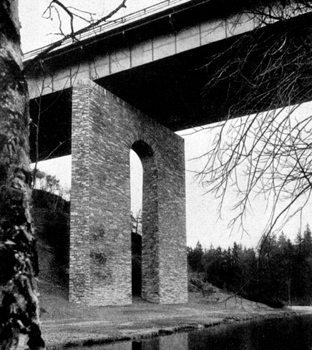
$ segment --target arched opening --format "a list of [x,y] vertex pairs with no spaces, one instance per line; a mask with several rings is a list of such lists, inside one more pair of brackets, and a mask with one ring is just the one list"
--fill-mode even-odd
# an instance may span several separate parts
[[145,142],[141,140],[133,142],[132,149],[137,155],[142,163],[143,173],[142,180],[143,184],[142,189],[142,215],[141,219],[142,235],[142,247],[141,260],[142,278],[141,297],[150,301],[158,302],[159,298],[159,253],[158,220],[158,181],[157,169],[152,148]]
[[[131,279],[130,156],[130,147],[135,151],[141,160],[143,169],[142,248],[142,298],[152,302],[165,304],[182,303],[187,302],[187,288],[185,236],[184,144],[181,138],[110,93],[88,81],[82,81],[73,89],[72,144],[72,161],[73,173],[71,195],[71,209],[69,298],[71,302],[92,305],[128,305],[132,302]],[[89,145],[86,150],[86,139]]]
[[132,296],[141,296],[142,278],[142,208],[142,203],[143,181],[143,169],[141,161],[139,157],[131,148],[130,153],[130,182],[131,204],[131,255],[132,267],[131,271],[132,279]]

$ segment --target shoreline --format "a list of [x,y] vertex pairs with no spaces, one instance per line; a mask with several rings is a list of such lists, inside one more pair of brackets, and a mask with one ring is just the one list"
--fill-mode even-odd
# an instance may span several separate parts
[[304,308],[286,307],[282,309],[273,309],[261,304],[254,303],[243,299],[225,305],[221,302],[209,302],[201,300],[195,295],[187,304],[167,305],[152,304],[140,301],[128,306],[86,307],[70,306],[76,310],[64,310],[60,318],[55,317],[49,318],[47,314],[42,320],[42,329],[43,337],[46,342],[47,350],[58,349],[65,347],[78,347],[106,344],[125,341],[139,341],[144,339],[184,332],[203,329],[241,322],[246,322],[271,318],[290,317],[297,315],[312,314],[312,307]]

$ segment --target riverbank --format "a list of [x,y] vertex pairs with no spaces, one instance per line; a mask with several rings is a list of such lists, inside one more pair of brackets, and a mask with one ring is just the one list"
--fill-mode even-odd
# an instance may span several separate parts
[[236,297],[228,299],[229,296],[223,293],[208,299],[202,297],[201,293],[189,293],[189,303],[176,305],[161,305],[148,303],[139,298],[135,298],[132,305],[120,307],[86,307],[70,304],[63,298],[54,298],[44,297],[41,304],[43,305],[42,324],[43,336],[47,344],[48,350],[62,347],[100,344],[124,340],[134,340],[188,330],[216,326],[222,324],[254,319],[289,315],[296,312],[289,309],[277,310],[264,305]]

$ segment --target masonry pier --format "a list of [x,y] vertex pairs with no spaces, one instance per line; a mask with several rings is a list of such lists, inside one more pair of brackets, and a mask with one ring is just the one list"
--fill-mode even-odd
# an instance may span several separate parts
[[81,80],[73,88],[72,101],[72,175],[70,253],[70,278],[69,285],[70,301],[92,305],[124,305],[132,303],[131,286],[131,227],[130,204],[130,161],[129,154],[131,147],[142,160],[143,170],[142,256],[142,297],[149,301],[159,303],[187,303],[187,275],[185,209],[184,142],[182,138],[135,109],[103,88],[88,80]]

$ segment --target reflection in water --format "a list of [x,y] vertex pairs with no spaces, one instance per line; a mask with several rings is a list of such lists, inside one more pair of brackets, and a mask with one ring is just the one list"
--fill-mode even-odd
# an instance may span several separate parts
[[147,340],[145,340],[141,342],[133,342],[132,345],[132,350],[159,350],[163,349],[178,350],[182,349],[187,350],[188,348],[188,333],[178,333],[168,336],[164,336]]
[[[260,321],[255,321],[238,324],[229,324],[198,331],[192,331],[188,333],[179,333],[171,335],[139,341],[127,342],[121,342],[113,344],[93,347],[88,348],[88,350],[208,350],[306,350],[312,350],[312,315],[306,316],[297,316],[290,318],[283,318]],[[87,348],[75,348],[78,350],[87,350]]]
[[240,350],[244,349],[249,350],[312,350],[312,316],[300,316],[302,317],[283,318],[260,321],[256,321],[240,324],[227,325],[202,332],[197,331],[189,333],[189,339],[188,350],[202,350],[206,349],[221,350]]

